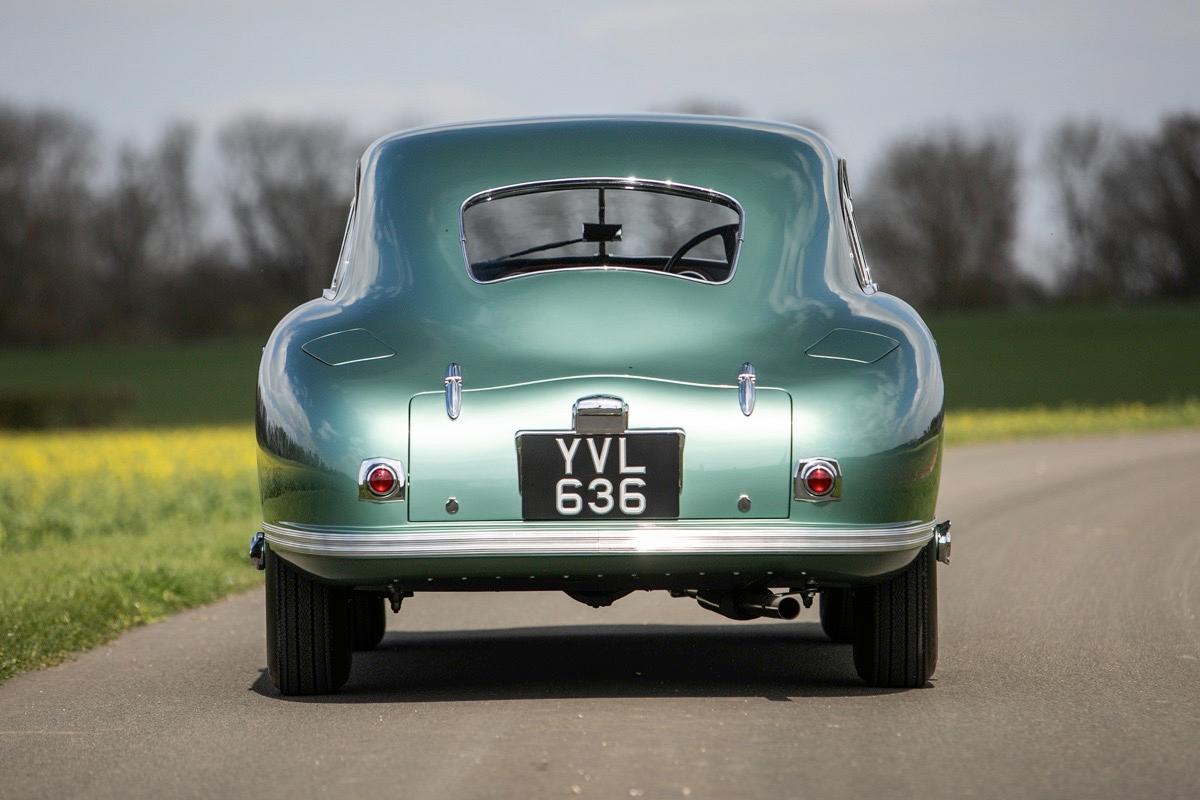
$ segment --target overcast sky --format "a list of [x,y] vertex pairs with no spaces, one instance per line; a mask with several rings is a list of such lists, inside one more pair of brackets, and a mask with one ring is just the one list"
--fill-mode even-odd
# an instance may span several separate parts
[[287,115],[339,117],[371,137],[410,120],[438,121],[541,113],[639,111],[670,106],[683,98],[704,98],[739,106],[751,117],[815,120],[862,173],[890,139],[949,121],[978,126],[1012,122],[1030,143],[1063,116],[1100,116],[1137,128],[1149,128],[1165,111],[1200,108],[1200,2],[937,2],[933,0],[831,0],[776,2],[686,0],[654,2],[300,2],[204,0],[0,1],[0,100],[64,106],[90,119],[109,140],[151,138],[170,118],[185,117],[207,128],[245,109]]

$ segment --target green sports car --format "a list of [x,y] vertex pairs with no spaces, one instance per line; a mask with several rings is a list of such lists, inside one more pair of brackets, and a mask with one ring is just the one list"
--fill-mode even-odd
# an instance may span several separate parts
[[935,342],[914,309],[874,285],[856,232],[845,163],[819,134],[789,125],[683,115],[513,120],[432,128],[386,136],[370,146],[360,160],[345,238],[329,289],[283,318],[264,347],[256,395],[263,526],[251,541],[251,558],[265,571],[269,676],[283,694],[332,693],[348,679],[353,651],[373,648],[383,637],[385,612],[416,592],[554,590],[601,608],[636,590],[664,590],[733,619],[793,618],[818,595],[823,629],[835,641],[852,643],[857,672],[871,686],[924,686],[936,663],[936,560],[949,560],[949,524],[934,517],[942,452],[943,384]]

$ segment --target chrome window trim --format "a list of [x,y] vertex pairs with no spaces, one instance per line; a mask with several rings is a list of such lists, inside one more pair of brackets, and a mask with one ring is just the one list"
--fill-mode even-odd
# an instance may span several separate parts
[[875,294],[878,290],[877,284],[873,281],[853,216],[853,203],[850,189],[846,159],[839,159],[837,163],[840,201],[843,221],[846,228],[851,257],[854,265],[857,280],[863,292],[868,295]]
[[350,259],[353,253],[353,232],[356,219],[356,213],[361,175],[361,163],[356,165],[354,193],[351,200],[347,220],[338,254],[338,260],[332,277],[330,286],[323,290],[322,296],[329,301],[335,298],[342,282]]
[[488,281],[477,280],[472,273],[470,259],[467,253],[464,214],[473,205],[498,199],[545,190],[560,190],[594,188],[642,189],[719,203],[735,211],[739,218],[737,245],[728,277],[722,281],[710,281],[678,273],[658,273],[664,276],[712,286],[726,285],[734,278],[741,253],[747,222],[745,210],[736,198],[713,189],[678,182],[628,177],[581,177],[532,181],[506,185],[473,193],[462,202],[459,212],[460,244],[467,276],[476,285],[490,285],[516,279],[576,271],[605,272],[630,272],[657,274],[654,270],[638,269],[623,267],[572,267],[508,276]]
[[307,527],[285,523],[264,523],[263,530],[273,549],[317,556],[357,558],[392,558],[662,554],[669,555],[719,554],[725,553],[798,555],[817,554],[867,554],[911,551],[925,546],[934,536],[935,521],[860,527],[809,526],[785,523],[773,524],[734,523],[717,521],[675,524],[594,521],[558,523],[497,522],[416,524],[385,531],[356,528]]

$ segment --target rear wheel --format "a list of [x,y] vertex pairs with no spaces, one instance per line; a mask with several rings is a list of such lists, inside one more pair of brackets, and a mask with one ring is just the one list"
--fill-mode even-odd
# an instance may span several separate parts
[[350,596],[345,590],[319,583],[278,556],[268,547],[266,551],[266,615],[268,672],[273,683],[283,695],[313,695],[335,692],[348,678],[352,658],[351,637]]
[[820,593],[819,607],[820,621],[823,630],[832,641],[839,643],[852,643],[854,636],[854,621],[852,595],[850,589],[823,589]]
[[382,597],[361,593],[355,593],[352,604],[353,649],[357,651],[373,650],[381,641],[386,630],[386,600]]
[[935,671],[937,655],[937,609],[935,544],[929,543],[905,570],[882,583],[857,589],[852,596],[855,618],[853,652],[856,670],[862,679],[872,686],[902,688],[923,687]]

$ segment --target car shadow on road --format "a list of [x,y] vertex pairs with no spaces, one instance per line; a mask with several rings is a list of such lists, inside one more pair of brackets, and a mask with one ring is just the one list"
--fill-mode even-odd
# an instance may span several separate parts
[[[282,700],[335,703],[378,702],[429,702],[510,699],[596,697],[761,697],[783,701],[799,696],[836,696],[885,694],[894,691],[864,686],[855,674],[850,646],[829,643],[816,622],[784,625],[724,626],[620,625],[541,627],[461,631],[389,632],[376,650],[356,653],[348,682],[339,694]],[[264,669],[250,689],[265,696],[280,698]]]

